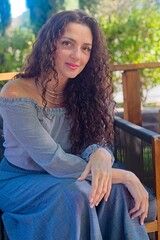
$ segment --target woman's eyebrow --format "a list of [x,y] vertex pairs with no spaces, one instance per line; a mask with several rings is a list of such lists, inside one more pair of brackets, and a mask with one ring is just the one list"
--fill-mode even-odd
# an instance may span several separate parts
[[[61,39],[66,39],[71,41],[75,43],[76,43],[76,40],[70,37],[63,36]],[[92,45],[92,43],[83,43],[83,45],[93,46]]]
[[64,36],[60,39],[66,39],[71,41],[76,42],[76,40],[73,40],[75,39],[68,37]]

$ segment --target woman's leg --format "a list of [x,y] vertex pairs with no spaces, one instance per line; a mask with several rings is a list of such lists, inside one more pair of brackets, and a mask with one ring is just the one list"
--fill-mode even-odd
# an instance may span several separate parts
[[133,208],[134,205],[134,201],[130,194],[124,185],[120,184],[117,184],[112,186],[111,194],[110,195],[107,202],[103,201],[100,204],[97,208],[97,212],[103,239],[116,240],[145,240],[149,239],[144,226],[140,225],[139,221],[139,217],[138,217],[133,220],[131,218],[129,214],[129,210]]
[[[4,184],[0,184],[2,191],[0,195],[0,205],[3,212],[4,212],[2,217],[9,239],[14,240],[53,240],[57,240],[62,239],[66,240],[74,238],[75,233],[73,228],[74,220],[72,214],[71,208],[67,201],[66,195],[63,190],[62,183],[58,180],[47,174],[33,174],[10,180]],[[65,180],[65,184],[70,184],[71,180]]]
[[134,201],[126,188],[122,184],[113,185],[110,196],[107,202],[102,201],[98,207],[90,208],[89,203],[89,194],[91,186],[88,181],[79,182],[74,179],[59,179],[47,174],[27,174],[26,171],[16,170],[19,168],[7,167],[4,171],[0,166],[0,207],[4,213],[3,216],[3,220],[10,240],[57,240],[61,239],[66,240],[70,239],[77,240],[107,240],[127,240],[138,239],[143,240],[148,239],[144,227],[139,224],[139,219],[131,220],[128,211],[134,206]]
[[102,240],[96,209],[95,208],[91,209],[89,205],[89,197],[90,185],[87,181],[79,182],[74,179],[61,179],[55,178],[47,174],[38,174],[18,175],[17,172],[14,178],[11,172],[12,179],[0,181],[0,206],[3,212],[4,212],[2,217],[9,239],[14,240],[61,240],[59,239],[68,240]]

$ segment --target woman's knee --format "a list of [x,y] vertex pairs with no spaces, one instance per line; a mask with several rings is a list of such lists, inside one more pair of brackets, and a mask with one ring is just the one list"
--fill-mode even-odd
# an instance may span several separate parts
[[89,196],[91,188],[91,186],[89,182],[85,181],[82,182],[76,181],[70,185],[67,189],[65,189],[66,194],[70,202],[72,202],[72,204],[78,204],[76,203],[80,204],[81,202],[81,204],[85,203],[83,204],[89,203]]
[[124,207],[128,206],[128,209],[130,209],[134,207],[134,200],[128,190],[124,184],[113,184],[110,195],[108,200],[111,200],[109,201],[114,202],[114,205],[123,206],[121,207],[126,206]]

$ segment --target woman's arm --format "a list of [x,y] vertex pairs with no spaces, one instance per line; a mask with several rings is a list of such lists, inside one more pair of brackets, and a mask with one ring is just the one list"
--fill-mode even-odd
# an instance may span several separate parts
[[112,155],[106,149],[102,148],[98,148],[97,150],[90,155],[88,164],[87,165],[85,169],[81,175],[78,179],[80,181],[85,180],[90,173],[92,177],[92,187],[90,195],[90,205],[92,208],[95,204],[96,206],[100,203],[99,202],[104,198],[106,202],[107,200],[111,190],[112,180]]
[[3,118],[4,123],[17,140],[23,147],[34,161],[49,173],[57,177],[64,177],[62,178],[69,177],[78,178],[84,170],[86,166],[86,162],[81,158],[75,155],[65,153],[59,144],[57,144],[41,124],[37,116],[37,110],[34,104],[29,101],[24,102],[20,102],[18,98],[13,100],[13,98],[7,99],[9,98],[0,98],[0,112]]
[[111,161],[111,157],[110,153],[101,148],[102,149],[97,149],[95,152],[90,155],[90,159],[84,171],[81,176],[78,180],[81,181],[87,178],[88,174],[91,173],[92,177],[92,187],[90,197],[90,203],[91,207],[96,206],[98,205],[100,201],[104,198],[106,202],[108,198],[111,190],[111,185],[120,183],[125,185],[133,198],[135,202],[135,206],[131,211],[130,209],[131,218],[136,218],[134,217],[140,216],[140,224],[143,224],[145,218],[146,218],[148,211],[148,194],[147,192],[140,181],[136,176],[135,174],[129,171],[120,169],[111,168],[112,163]]
[[142,224],[144,223],[144,219],[147,217],[149,204],[148,199],[148,193],[140,181],[135,174],[129,171],[120,169],[114,169],[113,167],[112,172],[112,184],[121,183],[125,185],[132,196],[135,202],[135,204],[134,208],[130,210],[131,218],[133,219],[138,216],[140,216],[140,224]]
[[106,150],[110,153],[111,157],[112,164],[113,164],[115,159],[114,158],[113,152],[111,150],[108,146],[103,147],[98,144],[93,144],[91,145],[90,145],[86,148],[84,150],[81,154],[81,156],[87,163],[89,160],[89,158],[91,154],[97,150],[97,149],[102,148]]

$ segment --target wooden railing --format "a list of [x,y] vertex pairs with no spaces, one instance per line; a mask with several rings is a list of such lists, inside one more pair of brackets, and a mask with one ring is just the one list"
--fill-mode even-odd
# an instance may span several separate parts
[[160,68],[160,62],[154,62],[150,63],[130,64],[123,65],[119,65],[111,66],[110,69],[112,72],[115,71],[122,71],[122,79],[123,91],[124,111],[124,119],[141,126],[142,124],[141,102],[140,83],[140,75],[139,70],[141,70],[147,68],[152,68],[150,69],[156,68]]
[[[128,120],[129,121],[138,125],[142,125],[141,103],[140,84],[140,77],[139,70],[141,70],[147,68],[152,68],[150,69],[156,68],[160,68],[160,62],[154,62],[150,63],[131,64],[121,65],[114,65],[110,66],[110,71],[112,72],[117,71],[121,71],[122,73],[123,94],[124,108],[124,119]],[[7,80],[11,79],[16,73],[17,72],[11,72],[9,73],[0,73],[0,81]]]

